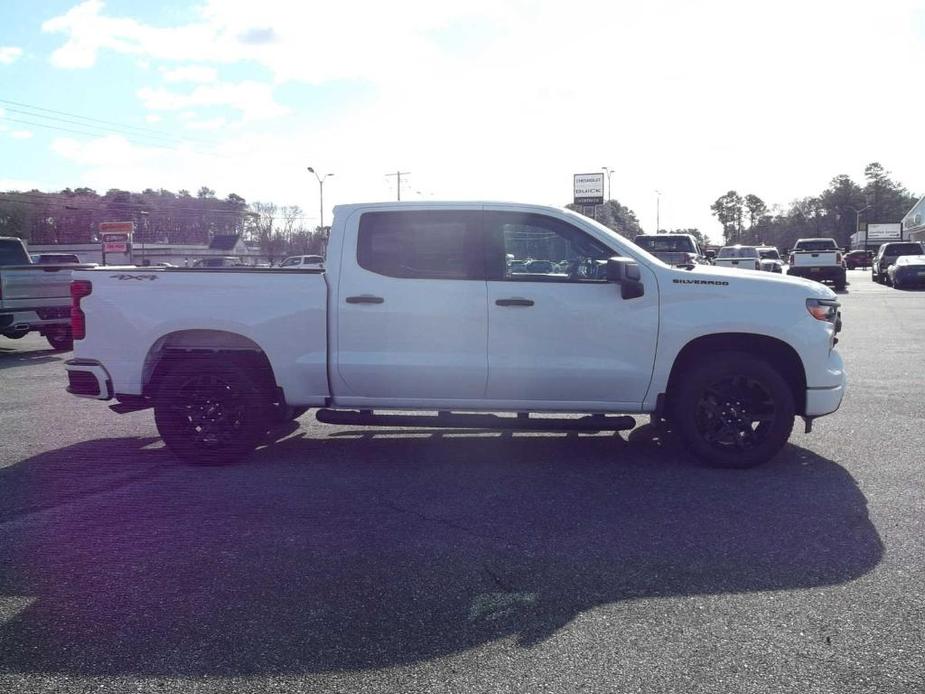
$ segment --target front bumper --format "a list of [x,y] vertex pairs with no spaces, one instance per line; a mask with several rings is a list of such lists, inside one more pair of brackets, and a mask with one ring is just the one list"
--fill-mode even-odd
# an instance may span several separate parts
[[98,361],[86,359],[72,359],[65,362],[65,366],[69,383],[66,390],[74,396],[102,400],[109,400],[113,398],[113,389],[111,377],[105,368]]
[[827,385],[807,387],[806,398],[805,416],[815,417],[833,413],[839,408],[847,387],[847,380],[841,355],[835,349],[829,352],[828,362],[825,369],[825,374],[821,382]]

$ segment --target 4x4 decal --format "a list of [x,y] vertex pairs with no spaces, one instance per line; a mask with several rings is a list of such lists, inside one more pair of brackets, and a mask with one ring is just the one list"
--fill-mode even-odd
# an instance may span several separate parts
[[111,275],[110,277],[115,279],[122,280],[156,280],[158,275],[150,274],[138,275],[125,273],[121,273],[119,274]]

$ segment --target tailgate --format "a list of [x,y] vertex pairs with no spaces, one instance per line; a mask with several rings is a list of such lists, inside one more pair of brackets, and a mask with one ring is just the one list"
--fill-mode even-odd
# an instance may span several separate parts
[[834,266],[839,264],[836,260],[836,251],[796,251],[794,254],[794,266]]
[[71,270],[82,267],[74,265],[30,265],[28,266],[6,266],[0,269],[0,282],[2,282],[2,296],[4,300],[45,299],[52,299],[57,298],[69,300],[70,293]]

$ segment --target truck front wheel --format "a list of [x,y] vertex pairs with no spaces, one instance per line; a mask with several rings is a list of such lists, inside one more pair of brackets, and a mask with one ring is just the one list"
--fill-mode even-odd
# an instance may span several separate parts
[[155,399],[155,421],[160,435],[171,452],[184,462],[195,464],[216,465],[235,463],[250,454],[262,440],[267,429],[269,413],[272,409],[272,397],[269,389],[236,364],[207,358],[198,359],[194,358],[178,363],[163,377]]
[[722,352],[713,354],[686,371],[671,396],[673,426],[683,441],[696,458],[710,466],[725,468],[749,468],[768,461],[785,445],[792,430],[795,414],[794,398],[789,385],[775,368],[765,361],[742,352]]

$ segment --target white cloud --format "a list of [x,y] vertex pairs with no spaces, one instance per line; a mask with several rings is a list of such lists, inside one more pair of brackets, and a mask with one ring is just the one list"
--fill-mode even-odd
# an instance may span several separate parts
[[10,137],[21,140],[25,139],[29,139],[33,137],[33,132],[28,130],[14,130],[10,132]]
[[197,65],[184,66],[173,69],[166,69],[162,68],[162,73],[165,81],[173,83],[180,82],[207,83],[215,82],[217,79],[217,72],[215,68],[207,66]]
[[191,120],[185,124],[185,127],[192,130],[217,130],[227,125],[226,119],[222,117],[216,117],[211,119],[195,121],[196,120]]
[[8,65],[20,58],[23,52],[21,48],[12,46],[0,46],[0,64]]
[[144,87],[138,90],[137,94],[149,110],[175,111],[192,107],[204,107],[225,106],[239,110],[246,120],[260,120],[287,114],[288,110],[274,101],[271,85],[251,81],[236,83],[221,83],[198,86],[188,93],[175,92],[165,88]]
[[[912,188],[924,187],[925,171],[908,134],[917,132],[925,101],[917,71],[925,58],[913,0],[882,0],[874,6],[857,6],[833,0],[781,0],[763,5],[732,0],[630,2],[588,0],[580,8],[553,0],[526,2],[480,0],[452,5],[425,0],[357,3],[293,3],[288,0],[206,0],[193,22],[159,27],[107,14],[99,0],[88,0],[42,26],[64,38],[51,61],[66,67],[91,66],[102,49],[190,68],[243,63],[264,67],[276,83],[302,83],[303,122],[296,132],[235,133],[224,146],[229,157],[256,157],[267,165],[224,168],[209,160],[182,160],[193,170],[167,164],[163,176],[196,170],[195,188],[212,175],[246,197],[295,195],[309,209],[315,204],[296,174],[308,163],[337,172],[325,201],[392,197],[384,172],[399,167],[413,171],[408,188],[431,191],[438,197],[511,198],[559,204],[570,200],[571,173],[613,166],[613,195],[636,210],[646,228],[654,228],[655,189],[662,190],[662,226],[698,226],[717,236],[708,205],[729,188],[756,193],[772,204],[819,192],[833,175],[844,172],[859,178],[863,165],[877,158]],[[252,122],[284,112],[267,84],[206,82],[184,92],[147,86],[137,94],[150,109],[161,111],[231,107]],[[903,103],[889,112],[890,128],[877,127],[885,111],[863,99],[846,107],[843,94],[863,95],[863,85],[874,85],[883,103]],[[338,100],[313,88],[335,82],[364,85],[364,99]],[[123,172],[112,164],[86,163],[100,179]],[[889,69],[871,56],[889,56]]]
[[163,117],[158,114],[147,114],[145,117],[146,122],[151,123],[157,123],[161,121]]

